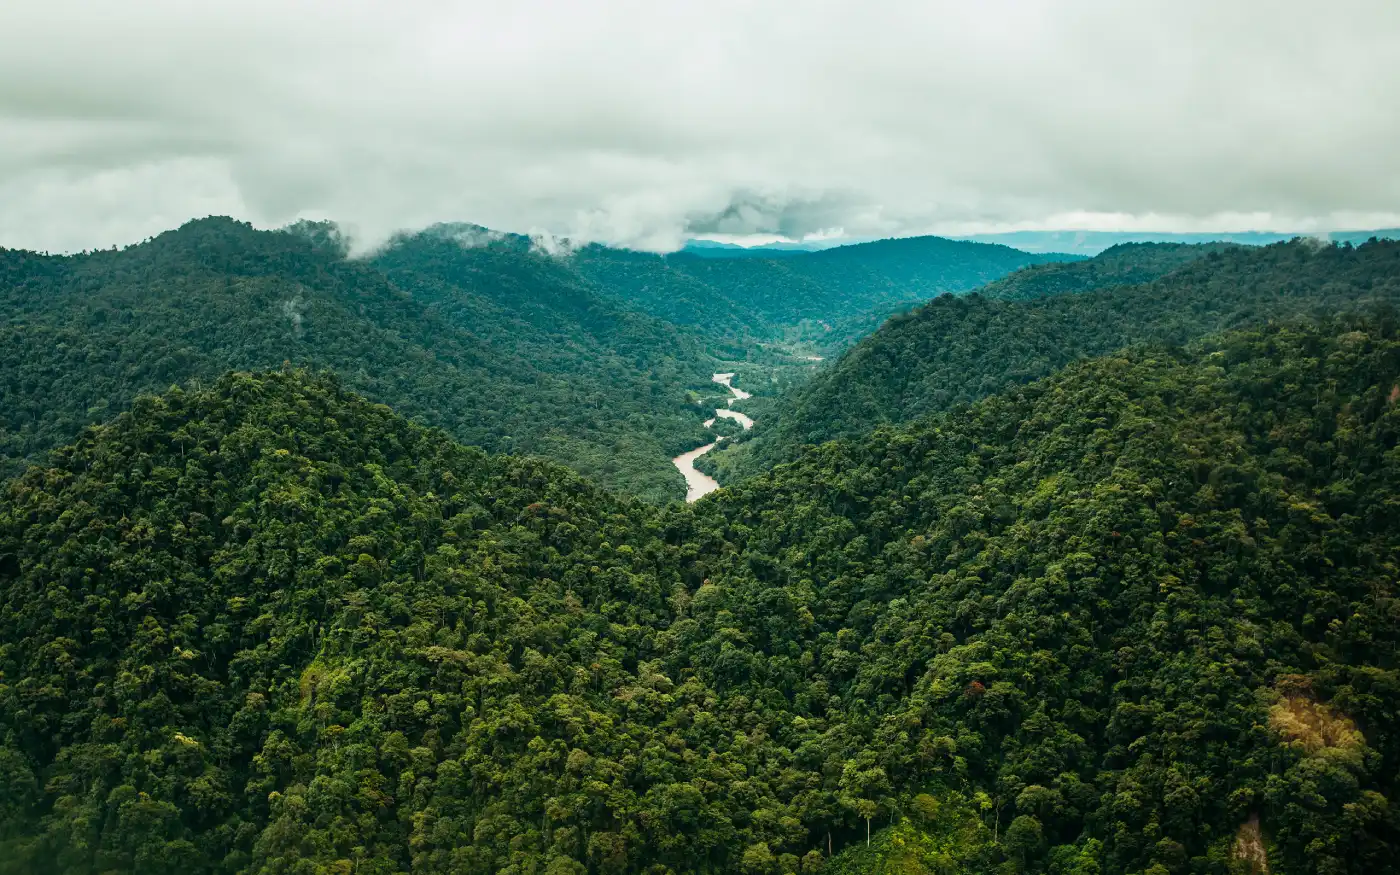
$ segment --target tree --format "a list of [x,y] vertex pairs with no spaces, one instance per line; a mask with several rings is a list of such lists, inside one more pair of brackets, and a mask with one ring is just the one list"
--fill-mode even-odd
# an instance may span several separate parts
[[1018,815],[1009,826],[1001,842],[1007,851],[1024,869],[1040,850],[1043,840],[1042,828],[1038,819],[1030,815]]

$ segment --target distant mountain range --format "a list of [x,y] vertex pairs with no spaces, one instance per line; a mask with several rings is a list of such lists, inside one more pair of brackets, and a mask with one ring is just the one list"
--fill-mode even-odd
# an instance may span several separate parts
[[[1287,241],[1300,236],[1313,236],[1333,242],[1359,244],[1373,237],[1384,239],[1400,239],[1400,229],[1387,229],[1316,232],[1278,232],[1268,231],[1188,233],[1090,231],[1062,230],[1023,231],[954,236],[948,239],[1000,244],[1033,253],[1057,253],[1092,256],[1114,246],[1129,243],[1163,243],[1196,244],[1220,242],[1247,245],[1265,245]],[[732,243],[695,239],[687,241],[683,250],[703,257],[724,258],[759,256],[770,257],[793,253],[817,251],[869,242],[878,238],[853,237],[797,242],[777,242],[748,247]]]
[[813,252],[877,241],[882,238],[833,238],[822,240],[786,242],[781,241],[749,246],[727,242],[698,239],[687,240],[682,248],[682,252],[708,258],[772,257]]
[[262,231],[227,218],[207,218],[127,249],[58,257],[0,248],[0,475],[11,475],[91,425],[108,421],[141,394],[215,380],[228,371],[298,366],[335,372],[347,387],[448,432],[467,445],[552,458],[616,489],[661,502],[684,495],[684,481],[668,459],[706,441],[705,409],[697,403],[715,371],[735,371],[757,391],[775,392],[784,376],[805,380],[812,351],[828,357],[893,314],[946,292],[966,292],[1023,267],[1055,260],[1004,247],[924,236],[793,257],[714,260],[679,254],[665,256],[504,233],[469,224],[446,224],[398,237],[366,257],[349,257],[334,225],[305,223],[282,231]]
[[[732,355],[739,355],[732,342],[745,338],[771,343],[786,337],[814,345],[825,356],[877,327],[886,317],[944,293],[965,293],[1026,266],[1079,257],[1027,253],[1005,246],[926,236],[883,240],[837,247],[818,252],[759,248],[743,250],[700,248],[664,255],[628,251],[593,245],[576,251],[570,264],[597,286],[629,306],[672,323],[694,327],[714,341],[726,341]],[[743,257],[712,257],[718,251]]]
[[859,438],[881,425],[907,423],[1048,375],[1076,361],[1147,342],[1181,346],[1220,331],[1290,319],[1400,305],[1400,243],[1387,240],[1351,248],[1303,240],[1264,247],[1162,244],[1120,245],[1088,261],[1031,266],[982,287],[973,296],[943,296],[885,323],[765,413],[764,426],[704,461],[722,483],[733,483],[799,457],[806,446],[840,438]]
[[1050,252],[1093,255],[1120,244],[1153,242],[1195,244],[1221,242],[1256,246],[1288,241],[1297,237],[1315,237],[1333,242],[1359,244],[1373,237],[1385,239],[1400,239],[1400,229],[1380,229],[1322,232],[1315,233],[1255,231],[1232,233],[1211,233],[1183,234],[1148,232],[1060,231],[1026,231],[973,235],[957,238],[980,242],[999,243],[1030,252]]

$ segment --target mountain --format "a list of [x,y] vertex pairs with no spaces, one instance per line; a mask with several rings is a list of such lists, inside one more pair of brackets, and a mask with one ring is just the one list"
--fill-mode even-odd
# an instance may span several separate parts
[[660,502],[684,496],[684,483],[669,458],[706,442],[704,395],[714,371],[746,370],[741,380],[766,391],[807,377],[811,348],[839,348],[895,310],[946,289],[970,287],[1042,258],[994,246],[922,238],[801,257],[726,260],[723,264],[685,255],[667,257],[498,233],[472,224],[441,225],[397,238],[369,257],[349,258],[333,226],[306,224],[281,232],[259,231],[230,219],[198,220],[129,249],[60,257],[0,249],[0,475],[10,474],[76,435],[84,425],[107,420],[138,394],[193,380],[211,380],[230,370],[277,367],[284,363],[335,371],[355,390],[476,446],[554,458],[608,485]]
[[200,388],[147,397],[8,485],[0,499],[0,872],[720,873],[871,872],[1225,873],[1234,864],[1291,873],[1396,872],[1400,614],[1395,611],[1395,556],[1400,554],[1400,336],[1391,315],[1272,326],[1178,348],[1150,346],[1074,364],[1053,376],[909,426],[821,446],[771,473],[688,506],[655,507],[605,493],[551,462],[488,455],[407,421],[329,378],[296,371],[229,375]]
[[700,257],[719,258],[778,257],[814,251],[824,247],[806,245],[801,243],[777,243],[749,246],[723,242],[699,239],[693,239],[685,242],[680,251]]
[[501,239],[484,246],[463,238],[461,229],[442,229],[399,239],[372,259],[350,260],[324,233],[263,232],[227,219],[200,220],[126,250],[60,257],[0,251],[0,463],[7,472],[120,410],[137,394],[193,379],[211,380],[231,369],[278,367],[283,361],[337,371],[348,385],[479,446],[552,456],[613,485],[661,500],[683,494],[681,480],[667,459],[704,439],[700,413],[687,403],[686,386],[707,383],[713,367],[700,341],[689,332],[616,304],[551,256],[531,251],[527,241]]
[[[1026,252],[1091,257],[1117,246],[1137,244],[1204,245],[1268,245],[1291,240],[1301,235],[1296,232],[1268,232],[1262,231],[1189,233],[1047,230],[986,233],[954,237],[950,239],[1009,246]],[[682,251],[704,257],[724,258],[747,257],[817,251],[869,242],[875,238],[828,238],[822,240],[749,246],[706,240],[693,239],[686,242]],[[1381,239],[1400,239],[1400,229],[1323,231],[1312,236],[1327,242],[1361,244],[1374,237]]]
[[[796,457],[804,445],[868,432],[881,423],[906,422],[1049,374],[1079,358],[1101,355],[1139,342],[1185,343],[1214,332],[1298,314],[1335,312],[1372,302],[1400,303],[1400,243],[1382,240],[1355,248],[1302,240],[1265,247],[1239,247],[1213,251],[1148,284],[1096,288],[1096,277],[1124,275],[1123,259],[1149,254],[1153,271],[1194,250],[1140,248],[1106,253],[1109,267],[1091,268],[1089,262],[1028,270],[989,287],[993,294],[1027,300],[994,300],[982,295],[944,296],[889,322],[764,413],[759,429],[705,460],[727,483]],[[1084,293],[1036,295],[1088,288]]]
[[[1262,231],[1201,233],[1116,232],[1094,231],[1052,231],[1024,231],[978,234],[959,239],[1006,245],[1030,252],[1056,252],[1092,256],[1112,247],[1130,243],[1168,243],[1189,245],[1219,243],[1262,246],[1288,241],[1300,235],[1295,232],[1270,232]],[[1358,245],[1372,238],[1400,240],[1400,229],[1377,229],[1373,230],[1319,232],[1315,238],[1328,242]]]
[[1028,265],[1076,259],[1072,256],[1029,254],[1003,246],[955,241],[934,236],[884,240],[811,252],[728,258],[707,257],[686,251],[667,256],[619,251],[593,245],[574,255],[575,266],[593,282],[617,295],[620,300],[659,318],[732,337],[739,330],[760,341],[801,339],[824,352],[839,350],[891,314],[944,293],[968,291]]
[[1181,243],[1127,243],[1116,245],[1091,258],[1080,261],[1044,264],[1021,269],[978,289],[977,293],[987,298],[997,300],[1027,300],[1061,294],[1078,293],[1115,286],[1148,283],[1213,252],[1224,252],[1236,245],[1225,243],[1185,244]]

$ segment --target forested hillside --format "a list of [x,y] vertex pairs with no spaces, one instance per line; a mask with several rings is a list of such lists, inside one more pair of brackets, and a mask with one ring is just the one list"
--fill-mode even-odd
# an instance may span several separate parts
[[978,293],[988,298],[998,300],[1025,300],[1062,294],[1084,292],[1101,288],[1150,282],[1213,252],[1223,252],[1235,247],[1231,244],[1131,243],[1117,245],[1087,260],[1029,266],[979,288]]
[[924,236],[844,246],[818,252],[735,258],[710,258],[685,251],[664,257],[588,246],[571,259],[585,275],[620,298],[658,317],[711,332],[718,326],[729,338],[749,335],[760,340],[799,339],[824,352],[835,351],[876,327],[886,316],[941,294],[968,291],[1028,265],[1073,260],[1075,256],[1033,255],[1007,247]]
[[762,477],[691,505],[660,509],[605,494],[558,466],[466,450],[346,391],[337,380],[294,372],[228,376],[203,389],[147,398],[9,486],[0,502],[0,872],[684,873],[900,872],[1223,873],[1266,855],[1270,872],[1393,872],[1400,831],[1396,581],[1400,342],[1392,315],[1374,317],[1231,334],[1186,349],[1152,346],[1076,364],[1052,377],[906,427],[820,447]]
[[63,257],[0,249],[0,475],[12,474],[44,452],[122,410],[136,394],[195,379],[211,380],[231,369],[279,367],[282,362],[334,370],[353,388],[476,446],[552,457],[606,484],[659,502],[682,497],[685,485],[669,458],[706,441],[705,412],[690,389],[710,387],[710,374],[753,360],[778,387],[805,375],[807,365],[789,341],[803,341],[802,350],[844,344],[897,307],[947,289],[966,288],[1043,258],[1001,247],[924,238],[791,259],[741,259],[715,265],[691,256],[666,257],[594,247],[581,251],[468,225],[444,225],[397,237],[371,257],[350,259],[331,226],[303,226],[292,232],[263,232],[227,219],[206,219],[130,248]]
[[209,218],[125,250],[64,257],[0,251],[0,471],[13,473],[21,462],[75,436],[84,423],[107,420],[139,393],[194,379],[213,380],[230,369],[276,367],[284,361],[337,371],[348,384],[401,412],[447,428],[464,443],[554,457],[613,486],[660,499],[682,494],[683,485],[667,458],[703,438],[700,412],[686,405],[686,386],[708,383],[711,362],[700,342],[682,329],[614,304],[554,259],[519,245],[464,246],[447,235],[427,233],[400,240],[372,261],[352,260],[322,235],[258,231],[230,220]]
[[[1400,302],[1400,242],[1376,241],[1353,248],[1300,240],[1261,248],[1236,247],[1213,251],[1148,284],[1099,288],[1096,277],[1134,263],[1117,257],[1119,267],[1089,268],[1090,262],[1033,269],[992,286],[998,295],[1027,300],[992,300],[983,295],[943,296],[906,315],[896,316],[809,382],[784,397],[747,439],[706,460],[727,483],[795,457],[803,445],[866,433],[881,423],[901,423],[1047,375],[1077,359],[1104,354],[1139,342],[1185,343],[1211,333],[1297,314],[1325,314],[1375,301]],[[1135,250],[1136,255],[1161,253],[1158,264],[1190,252],[1167,250]]]

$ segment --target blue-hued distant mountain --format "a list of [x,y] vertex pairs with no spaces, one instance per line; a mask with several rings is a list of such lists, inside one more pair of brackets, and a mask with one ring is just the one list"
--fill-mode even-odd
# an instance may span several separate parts
[[816,240],[792,241],[779,241],[749,246],[734,243],[700,239],[687,240],[680,251],[701,257],[722,258],[749,257],[780,257],[784,255],[817,252],[831,249],[876,242],[887,239],[906,239],[902,237],[839,237]]
[[[799,254],[816,251],[823,248],[815,244],[779,242],[754,246],[744,246],[732,243],[706,240],[687,240],[681,251],[695,256],[713,258],[774,257]],[[838,245],[843,245],[847,242],[842,240]]]
[[[1195,233],[1082,231],[1068,230],[1023,231],[969,235],[952,235],[952,239],[1001,244],[1032,253],[1057,253],[1092,256],[1118,245],[1133,243],[1171,243],[1184,244],[1229,243],[1244,245],[1266,245],[1287,241],[1300,236],[1313,236],[1330,242],[1359,244],[1373,237],[1381,239],[1400,239],[1400,229],[1384,229],[1320,232],[1315,233],[1258,231],[1230,233],[1219,232]],[[688,240],[682,250],[701,257],[721,258],[781,256],[785,254],[817,251],[868,242],[875,238],[855,237],[823,239],[819,241],[779,242],[747,247],[736,244],[704,240]]]
[[1185,234],[1146,232],[1064,231],[1026,231],[973,235],[957,238],[979,242],[998,243],[1031,252],[1050,252],[1095,255],[1114,246],[1127,243],[1171,243],[1194,244],[1223,242],[1245,245],[1267,245],[1290,240],[1300,236],[1313,236],[1330,242],[1359,244],[1373,237],[1384,239],[1400,239],[1400,229],[1380,229],[1376,230],[1322,232],[1315,233],[1254,231],[1235,233],[1213,233]]

